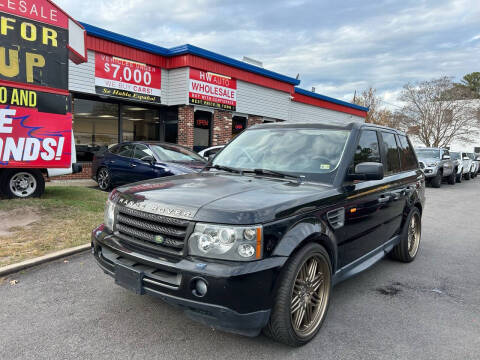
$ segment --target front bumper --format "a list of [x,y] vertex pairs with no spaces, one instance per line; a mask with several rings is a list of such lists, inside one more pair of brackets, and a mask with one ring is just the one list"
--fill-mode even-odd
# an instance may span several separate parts
[[436,176],[438,171],[438,167],[425,167],[423,170],[424,173],[426,178],[434,177]]
[[[100,228],[92,232],[92,248],[96,261],[105,273],[115,278],[116,283],[120,283],[117,273],[128,269],[138,276],[138,286],[132,290],[139,294],[146,294],[158,297],[168,303],[182,308],[189,317],[204,324],[226,331],[255,337],[268,322],[273,302],[275,285],[281,268],[286,261],[287,257],[274,257],[258,261],[245,263],[231,262],[218,262],[202,259],[189,258],[173,259],[136,252],[113,235]],[[194,290],[197,279],[202,279],[208,286],[207,293],[201,298]]]

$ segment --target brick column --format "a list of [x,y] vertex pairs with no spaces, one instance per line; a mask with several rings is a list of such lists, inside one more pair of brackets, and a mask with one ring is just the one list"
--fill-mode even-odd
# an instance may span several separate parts
[[254,125],[263,123],[263,117],[254,115],[249,115],[248,119],[248,123],[247,126],[249,127]]
[[215,109],[214,112],[213,117],[212,146],[224,145],[231,140],[232,134],[232,113],[228,111],[220,110]]
[[194,107],[189,105],[178,106],[178,144],[191,148],[193,148],[194,142]]

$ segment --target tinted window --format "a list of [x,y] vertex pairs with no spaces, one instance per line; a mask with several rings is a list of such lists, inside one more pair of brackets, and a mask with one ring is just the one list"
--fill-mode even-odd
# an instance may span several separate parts
[[354,165],[364,162],[381,162],[377,132],[372,130],[365,130],[361,132],[361,133],[354,159]]
[[134,153],[133,157],[137,159],[141,159],[148,156],[153,157],[153,152],[146,146],[137,144],[135,147]]
[[413,149],[406,136],[400,135],[397,138],[399,141],[400,154],[401,158],[402,169],[405,170],[413,170],[417,168],[418,167],[416,158]]
[[382,132],[382,136],[384,147],[384,151],[386,163],[384,165],[385,170],[385,174],[388,175],[396,173],[401,171],[399,152],[396,141],[395,136],[393,133]]
[[157,156],[161,161],[200,161],[205,162],[205,159],[196,153],[190,150],[186,149],[182,147],[171,145],[163,144],[161,145],[151,145],[151,147]]
[[117,155],[126,157],[130,157],[132,156],[133,146],[132,144],[123,144],[125,145],[120,145],[112,149],[111,150],[112,153]]

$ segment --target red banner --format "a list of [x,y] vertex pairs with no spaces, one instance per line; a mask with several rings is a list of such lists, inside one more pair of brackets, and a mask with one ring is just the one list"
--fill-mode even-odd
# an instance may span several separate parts
[[144,102],[151,102],[160,103],[161,91],[161,68],[129,60],[111,56],[100,53],[95,53],[95,84],[97,94],[108,96],[127,98]]
[[60,27],[66,29],[68,28],[68,16],[50,1],[46,0],[0,0],[0,11],[30,19],[36,21]]
[[214,107],[226,110],[236,111],[236,97],[237,85],[236,80],[229,77],[199,70],[190,68],[189,95],[190,103],[200,105]]
[[0,106],[0,167],[45,168],[69,168],[71,164],[71,141],[72,117],[70,113],[64,114],[56,114],[39,112],[37,109],[11,106]]

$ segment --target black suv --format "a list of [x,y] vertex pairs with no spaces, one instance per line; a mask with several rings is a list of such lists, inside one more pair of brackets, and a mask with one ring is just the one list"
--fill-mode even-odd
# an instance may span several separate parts
[[332,286],[369,267],[387,254],[403,262],[411,262],[417,255],[421,233],[421,218],[424,205],[425,178],[407,136],[403,133],[388,128],[358,123],[342,126],[332,126],[316,124],[264,124],[246,130],[221,151],[201,172],[141,182],[118,188],[111,193],[106,206],[104,224],[92,232],[93,255],[104,272],[114,277],[116,283],[139,294],[149,294],[181,307],[192,318],[217,328],[251,336],[258,335],[262,329],[273,339],[294,346],[305,344],[316,335],[327,313]]

